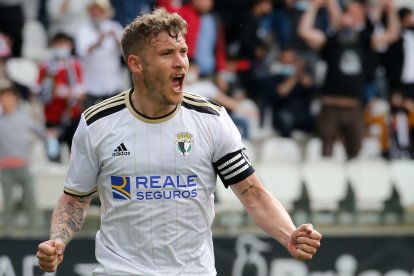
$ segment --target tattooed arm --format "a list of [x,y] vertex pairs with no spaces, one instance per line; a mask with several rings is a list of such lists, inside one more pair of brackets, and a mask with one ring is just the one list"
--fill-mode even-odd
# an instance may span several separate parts
[[60,198],[53,212],[51,226],[50,240],[44,242],[39,245],[37,255],[40,268],[46,272],[52,272],[56,271],[58,265],[62,262],[64,249],[69,242],[81,228],[84,222],[89,205],[91,201],[92,195],[81,197],[65,194],[63,194]]
[[[242,181],[236,184],[230,186],[233,191],[242,203],[249,214],[258,226],[284,246],[285,246],[291,255],[298,259],[304,260],[311,259],[320,246],[321,234],[315,230],[311,224],[306,224],[302,225],[297,228],[293,223],[288,213],[281,203],[271,194],[267,190],[261,182],[256,173],[254,173]],[[285,185],[282,183],[270,183],[267,185]]]
[[84,222],[85,218],[91,199],[92,195],[81,197],[63,194],[60,199],[55,209],[52,216],[51,227],[50,240],[61,239],[66,246],[70,241],[81,228]]

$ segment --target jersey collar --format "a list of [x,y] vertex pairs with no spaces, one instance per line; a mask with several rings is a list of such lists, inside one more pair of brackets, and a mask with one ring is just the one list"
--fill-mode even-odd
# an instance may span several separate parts
[[135,116],[138,119],[146,123],[155,124],[156,124],[168,121],[170,119],[175,116],[175,115],[180,109],[180,105],[177,105],[175,109],[171,112],[168,114],[161,117],[151,118],[144,115],[137,111],[132,104],[132,94],[135,90],[133,88],[128,91],[126,96],[125,99],[126,105],[131,114]]

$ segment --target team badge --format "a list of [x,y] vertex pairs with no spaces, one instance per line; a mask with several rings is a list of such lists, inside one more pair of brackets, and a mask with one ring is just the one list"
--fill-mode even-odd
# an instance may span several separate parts
[[181,132],[176,135],[176,149],[179,154],[183,156],[187,156],[192,152],[193,148],[193,135],[187,132]]

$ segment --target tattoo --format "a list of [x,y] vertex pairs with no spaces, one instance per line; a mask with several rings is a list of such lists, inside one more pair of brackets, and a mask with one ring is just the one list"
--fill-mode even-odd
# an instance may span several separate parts
[[71,198],[66,197],[60,201],[58,205],[53,212],[52,223],[50,238],[53,239],[61,239],[66,245],[72,239],[77,232],[79,232],[83,224],[90,201],[90,198],[70,197]]
[[51,235],[51,239],[61,239],[66,244],[68,243],[65,241],[69,241],[71,239],[71,235],[67,229],[61,226],[54,226],[52,230],[50,231],[55,234],[53,234]]
[[247,193],[248,191],[254,187],[254,184],[252,184],[242,192],[241,191],[241,195],[243,195]]

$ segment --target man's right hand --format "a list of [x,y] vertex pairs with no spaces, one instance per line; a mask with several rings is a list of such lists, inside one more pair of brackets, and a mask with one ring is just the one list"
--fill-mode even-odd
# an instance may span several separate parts
[[65,245],[61,239],[56,239],[54,240],[49,240],[42,243],[38,245],[38,250],[36,256],[37,256],[40,269],[45,272],[56,272],[58,265],[62,262],[63,258],[63,254],[65,247]]

